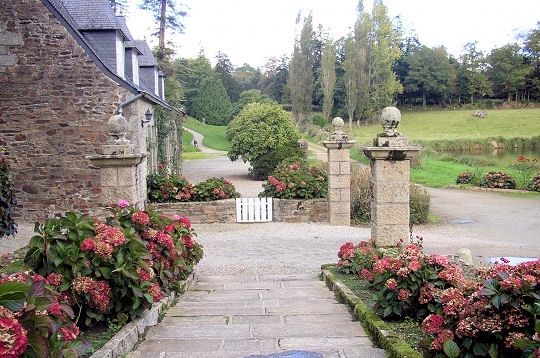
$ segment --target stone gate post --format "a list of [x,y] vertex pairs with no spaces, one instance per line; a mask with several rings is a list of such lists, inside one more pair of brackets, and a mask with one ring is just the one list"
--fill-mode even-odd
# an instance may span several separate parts
[[406,138],[396,131],[402,115],[396,107],[386,107],[381,114],[381,122],[385,132],[377,137],[373,147],[363,147],[364,154],[370,159],[371,171],[371,236],[378,247],[387,247],[394,246],[401,239],[407,239],[409,235],[409,222],[410,218],[409,197],[410,167],[410,159],[412,155],[419,152],[420,148],[408,146]]
[[328,218],[330,225],[335,225],[350,226],[350,165],[349,150],[357,142],[353,140],[349,140],[346,134],[342,130],[344,122],[340,117],[335,117],[332,122],[334,129],[329,141],[323,141],[323,145],[327,148],[328,196]]
[[126,200],[140,209],[145,209],[146,193],[146,177],[141,175],[138,167],[147,165],[147,154],[134,153],[134,146],[125,136],[127,125],[127,121],[122,115],[113,115],[109,121],[109,130],[112,137],[106,144],[102,146],[102,155],[87,156],[93,166],[100,168],[101,184],[101,206],[113,206],[117,204],[118,200]]

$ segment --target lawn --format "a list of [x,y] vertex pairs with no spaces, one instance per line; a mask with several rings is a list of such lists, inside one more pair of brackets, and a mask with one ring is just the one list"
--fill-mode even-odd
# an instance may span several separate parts
[[204,146],[217,150],[228,151],[228,142],[226,139],[226,126],[216,126],[204,124],[192,117],[187,116],[183,124],[184,127],[188,128],[200,133],[204,136],[203,143]]
[[[475,139],[480,140],[496,137],[513,138],[531,138],[535,136],[540,136],[540,109],[518,109],[514,110],[488,110],[488,115],[483,118],[475,117],[472,110],[440,111],[402,111],[402,118],[398,130],[411,142],[419,141]],[[383,132],[380,123],[356,126],[350,131],[347,126],[343,129],[348,132],[350,138],[357,140],[359,144],[370,145],[377,134]]]

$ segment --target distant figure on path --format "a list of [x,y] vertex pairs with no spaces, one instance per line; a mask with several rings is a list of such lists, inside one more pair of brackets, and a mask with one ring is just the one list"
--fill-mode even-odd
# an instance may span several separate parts
[[196,139],[193,140],[193,145],[196,147],[198,147],[198,143]]

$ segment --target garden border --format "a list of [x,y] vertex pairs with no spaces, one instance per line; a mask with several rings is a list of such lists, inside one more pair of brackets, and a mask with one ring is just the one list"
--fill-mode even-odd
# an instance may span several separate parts
[[422,354],[412,348],[404,341],[393,333],[384,321],[374,312],[366,306],[364,302],[357,296],[344,284],[335,277],[327,268],[336,266],[333,264],[323,264],[321,268],[323,279],[330,290],[332,290],[340,300],[350,308],[354,317],[358,319],[369,335],[373,342],[377,344],[385,350],[387,357],[394,358],[423,358]]

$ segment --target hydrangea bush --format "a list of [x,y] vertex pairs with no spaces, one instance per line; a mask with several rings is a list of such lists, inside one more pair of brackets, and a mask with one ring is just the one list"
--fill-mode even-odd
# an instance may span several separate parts
[[210,178],[195,185],[189,182],[185,176],[179,177],[160,172],[147,175],[147,189],[149,202],[155,202],[159,203],[170,202],[209,201],[240,197],[236,191],[234,186],[230,180],[226,178]]
[[327,195],[327,176],[324,170],[314,166],[311,166],[304,162],[295,162],[293,163],[284,163],[278,167],[263,185],[263,192],[259,193],[259,197],[272,197],[286,199],[302,199],[325,198]]
[[24,262],[37,273],[45,277],[59,293],[66,295],[69,299],[78,319],[76,323],[90,325],[97,322],[115,319],[121,324],[138,316],[166,294],[177,288],[177,281],[185,277],[202,257],[202,247],[193,240],[194,233],[188,219],[177,216],[172,218],[150,211],[143,211],[131,206],[126,201],[120,201],[118,207],[111,209],[112,215],[103,221],[80,214],[68,213],[64,217],[48,220],[43,224],[36,224],[35,229],[36,235],[31,238]]
[[420,239],[417,243],[399,244],[397,255],[391,250],[377,250],[372,243],[363,242],[357,245],[350,243],[343,244],[338,253],[338,268],[343,272],[359,273],[359,277],[368,281],[374,293],[370,305],[382,318],[389,319],[411,317],[419,320],[426,337],[420,343],[425,357],[538,357],[540,353],[540,290],[538,284],[540,280],[540,260],[533,261],[511,266],[505,262],[478,269],[475,279],[466,279],[458,266],[451,264],[445,256],[423,254]]
[[79,327],[73,322],[74,313],[66,296],[55,291],[52,284],[42,276],[37,274],[16,273],[11,275],[0,278],[0,357],[37,357],[41,358],[50,357],[77,357],[87,351],[89,344],[78,339],[79,333]]

